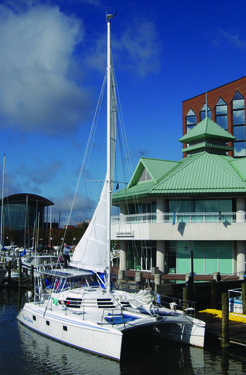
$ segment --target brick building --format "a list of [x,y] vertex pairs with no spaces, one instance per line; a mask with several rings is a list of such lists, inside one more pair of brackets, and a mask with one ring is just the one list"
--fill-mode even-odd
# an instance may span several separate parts
[[[232,151],[228,151],[228,155],[236,158],[246,156],[246,146],[245,139],[246,141],[245,126],[245,109],[246,87],[246,76],[239,79],[196,96],[187,100],[183,101],[182,115],[183,117],[183,136],[187,133],[197,124],[207,116],[217,123],[223,128],[236,137],[236,141],[227,143],[229,147],[234,147]],[[183,156],[187,156],[185,152]]]

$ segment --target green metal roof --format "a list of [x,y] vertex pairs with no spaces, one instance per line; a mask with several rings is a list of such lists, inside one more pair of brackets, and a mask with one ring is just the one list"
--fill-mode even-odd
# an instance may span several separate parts
[[[116,204],[126,200],[130,200],[138,198],[143,198],[161,196],[199,196],[210,195],[219,196],[228,195],[232,196],[241,195],[246,195],[246,158],[239,159],[235,159],[228,156],[212,154],[207,152],[202,152],[187,157],[177,162],[170,163],[171,168],[163,168],[164,174],[157,180],[151,180],[143,182],[138,182],[134,174],[128,187],[120,191],[113,195],[113,203]],[[150,172],[158,169],[159,161],[148,159],[148,167]]]
[[207,138],[219,138],[224,140],[225,141],[234,141],[236,138],[213,121],[210,118],[206,117],[206,118],[196,125],[186,134],[181,138],[178,140],[182,143],[190,143],[199,140]]
[[243,158],[233,159],[233,162],[232,160],[231,164],[242,178],[245,182],[246,180],[246,159],[245,157]]
[[142,174],[143,170],[145,169],[149,175],[152,181],[156,182],[157,181],[177,164],[177,162],[158,159],[154,159],[142,157],[140,159],[138,164],[128,186],[131,187],[135,185],[139,180],[139,179]]
[[246,183],[231,164],[232,158],[222,155],[217,155],[205,152],[185,158],[178,168],[166,178],[164,177],[161,182],[153,187],[149,194],[154,195],[162,194],[167,195],[179,195],[202,194],[206,193],[218,195],[219,194],[223,195],[224,193],[233,195],[236,193],[240,193],[244,192],[246,195]]
[[115,204],[128,200],[133,200],[137,199],[144,198],[148,196],[148,192],[154,187],[155,183],[153,181],[150,181],[146,182],[141,182],[134,186],[130,188],[128,187],[121,190],[113,194],[113,203]]
[[215,145],[211,143],[207,142],[202,142],[200,143],[195,145],[189,146],[185,148],[182,149],[182,152],[189,152],[197,150],[200,150],[200,152],[204,150],[204,151],[209,149],[211,150],[213,149],[226,151],[233,150],[233,147],[221,145]]
[[187,134],[180,139],[181,142],[188,142],[189,144],[185,151],[189,151],[189,156],[177,162],[157,159],[141,158],[128,186],[124,189],[118,192],[113,195],[113,203],[118,204],[124,201],[151,197],[152,199],[157,196],[180,196],[184,197],[189,196],[203,196],[207,195],[214,196],[227,196],[246,195],[246,158],[236,159],[230,157],[226,155],[226,150],[232,149],[226,145],[226,141],[234,141],[235,137],[230,134],[209,118],[206,118],[198,124]]

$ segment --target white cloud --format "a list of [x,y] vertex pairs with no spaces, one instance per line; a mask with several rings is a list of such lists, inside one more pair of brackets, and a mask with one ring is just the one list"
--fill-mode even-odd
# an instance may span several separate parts
[[236,157],[245,157],[246,155],[246,153],[245,148],[237,149],[234,148],[234,153]]
[[83,26],[77,19],[64,15],[57,7],[41,6],[36,6],[24,12],[14,12],[1,5],[0,10],[0,107],[0,116],[9,126],[21,131],[40,132],[47,134],[56,134],[72,130],[79,122],[87,119],[90,103],[88,90],[79,87],[72,78],[73,52],[77,44],[83,40],[84,34]]
[[154,24],[150,21],[136,19],[126,30],[124,34],[121,38],[121,43],[122,47],[124,47],[128,54],[125,61],[126,66],[129,65],[136,68],[136,72],[142,77],[150,73],[154,72],[159,71],[160,65],[160,49],[161,49],[159,37]]
[[[75,224],[91,218],[95,208],[95,202],[88,198],[89,197],[85,198],[82,194],[78,193],[76,197],[71,215],[71,218],[69,224]],[[55,204],[53,212],[53,215],[56,220],[60,215],[60,223],[63,227],[67,222],[70,212],[72,204],[73,198],[73,194],[68,192],[64,192],[62,197],[56,198],[58,197],[51,197],[51,201]]]
[[233,47],[240,49],[243,48],[243,50],[246,46],[246,42],[245,40],[241,40],[239,35],[236,33],[230,32],[222,29],[218,29],[217,34],[214,40],[214,42],[217,46],[219,44],[224,40],[228,41],[229,43],[233,45]]
[[[130,71],[136,76],[141,78],[149,74],[159,72],[160,66],[161,42],[154,23],[146,20],[142,18],[133,20],[130,25],[127,26],[122,34],[117,36],[115,32],[112,36],[112,45],[114,61],[117,61],[117,70],[122,69]],[[92,68],[101,71],[105,70],[106,58],[105,36],[100,36],[89,52],[86,59],[87,64]]]
[[100,72],[102,72],[106,71],[106,46],[105,35],[100,35],[97,39],[93,44],[93,46],[89,49],[88,50],[87,54],[85,57],[85,63],[90,69],[94,69]]

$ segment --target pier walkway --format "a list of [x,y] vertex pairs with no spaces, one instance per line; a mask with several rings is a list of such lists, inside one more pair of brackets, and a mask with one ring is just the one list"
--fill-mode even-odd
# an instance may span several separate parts
[[[217,310],[207,309],[209,310],[204,310],[197,313],[196,317],[206,322],[205,344],[213,340],[222,340],[222,320],[221,318],[222,314],[221,310]],[[246,347],[246,315],[231,313],[229,313],[229,341],[230,345],[236,345]]]

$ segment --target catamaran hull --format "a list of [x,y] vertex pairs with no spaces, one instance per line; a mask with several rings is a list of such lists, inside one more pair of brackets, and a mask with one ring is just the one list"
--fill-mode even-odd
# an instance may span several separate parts
[[50,310],[48,311],[41,307],[37,309],[33,303],[25,304],[24,308],[20,311],[16,319],[24,325],[41,334],[65,344],[94,353],[98,355],[108,357],[116,360],[120,360],[122,343],[122,332],[116,329],[110,327],[104,328],[103,325],[97,325],[86,321],[75,319],[77,318],[70,315],[60,314],[59,312]]
[[[204,348],[205,328],[205,323],[197,319],[184,316],[179,317],[173,316],[164,317],[153,325],[147,325],[139,327],[135,332],[136,334],[137,332],[147,337],[153,337],[167,341],[172,341],[187,345],[199,347]],[[126,328],[123,333],[129,331]]]
[[163,339],[177,342],[203,348],[204,347],[205,329],[205,323],[196,319],[192,318],[192,321],[187,321],[185,317],[183,323],[182,321],[178,322],[177,319],[172,321],[169,316],[168,319],[160,324],[156,325],[153,331],[153,336]]
[[0,269],[0,285],[2,283],[4,279],[7,272],[7,270],[5,269]]

